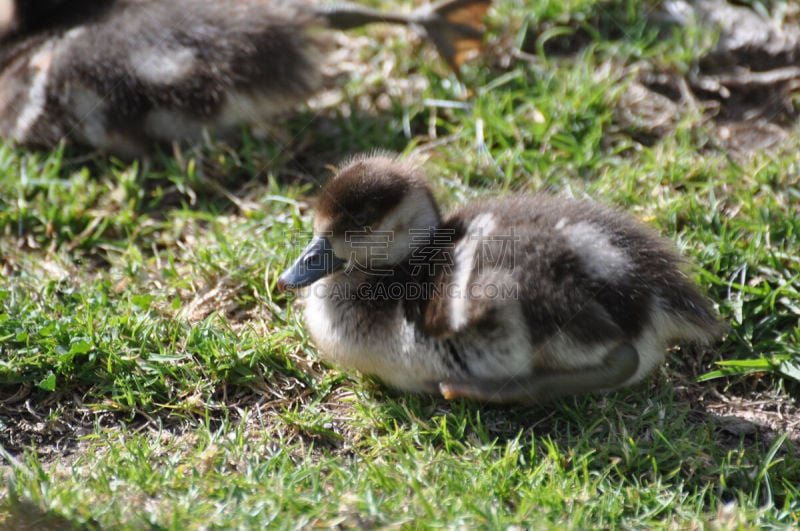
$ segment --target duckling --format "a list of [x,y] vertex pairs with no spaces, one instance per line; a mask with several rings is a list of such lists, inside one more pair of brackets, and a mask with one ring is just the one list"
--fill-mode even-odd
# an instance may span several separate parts
[[305,323],[322,356],[340,366],[374,376],[396,389],[490,402],[536,404],[562,396],[610,390],[639,382],[665,360],[665,348],[679,342],[709,343],[721,330],[710,305],[681,270],[681,260],[668,242],[625,214],[592,202],[545,195],[527,195],[474,202],[443,218],[423,173],[408,162],[386,156],[358,157],[345,165],[320,191],[310,244],[277,281],[278,289],[301,290]]
[[492,0],[445,0],[406,14],[385,13],[350,4],[315,6],[308,1],[270,0],[242,0],[232,3],[204,0],[46,0],[39,2],[0,0],[0,136],[27,145],[50,148],[64,139],[127,158],[145,155],[154,144],[180,140],[199,141],[205,128],[221,138],[237,132],[240,125],[263,122],[306,100],[322,86],[320,64],[330,43],[320,28],[346,29],[374,22],[384,22],[422,26],[451,67],[456,68],[479,48],[483,30],[482,19]]

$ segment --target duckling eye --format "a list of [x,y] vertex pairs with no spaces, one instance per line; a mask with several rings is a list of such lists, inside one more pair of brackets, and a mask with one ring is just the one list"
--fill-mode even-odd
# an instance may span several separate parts
[[353,218],[354,223],[359,226],[363,226],[366,225],[367,221],[367,215],[364,211],[359,213],[355,214]]

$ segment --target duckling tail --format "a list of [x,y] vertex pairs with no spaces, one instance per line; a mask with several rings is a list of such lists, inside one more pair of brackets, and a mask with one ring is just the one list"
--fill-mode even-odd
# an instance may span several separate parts
[[377,22],[422,26],[437,49],[455,72],[466,61],[480,52],[484,30],[483,19],[491,4],[491,0],[442,0],[434,4],[420,8],[409,14],[388,13],[352,4],[336,4],[317,8],[316,14],[325,19],[332,28],[343,30]]

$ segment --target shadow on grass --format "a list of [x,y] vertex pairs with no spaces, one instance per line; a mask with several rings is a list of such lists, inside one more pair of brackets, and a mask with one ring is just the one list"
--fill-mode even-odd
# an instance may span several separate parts
[[[309,448],[316,458],[373,459],[383,446],[404,453],[419,451],[433,459],[427,452],[442,453],[469,460],[476,455],[498,460],[512,450],[524,458],[516,465],[522,468],[538,467],[542,462],[555,461],[557,467],[577,473],[586,472],[610,477],[628,485],[681,485],[684,492],[702,492],[709,511],[714,511],[719,500],[740,503],[744,497],[759,506],[769,503],[780,508],[800,481],[797,439],[790,439],[783,431],[740,416],[721,416],[707,407],[709,386],[685,385],[677,374],[671,383],[648,382],[630,389],[604,395],[566,399],[535,407],[500,407],[461,401],[450,402],[425,396],[392,393],[369,382],[357,387],[355,401],[342,403],[332,389],[319,389],[315,396],[299,398],[276,411],[275,427],[288,426],[289,438],[280,442],[283,447]],[[193,417],[164,411],[132,416],[105,412],[103,422],[87,417],[81,422],[65,413],[66,403],[59,418],[47,421],[44,404],[36,411],[41,395],[31,394],[28,407],[19,406],[11,423],[0,417],[6,426],[0,442],[13,457],[22,456],[33,444],[41,466],[69,463],[82,447],[81,433],[97,433],[97,426],[119,425],[122,429],[137,432],[150,424],[166,431],[191,431],[193,426],[232,426],[242,420],[237,414],[244,409],[255,411],[263,404],[261,395],[243,387],[230,395],[225,408]],[[40,511],[24,500],[12,500],[11,515],[20,526],[40,522],[60,526],[59,515]],[[48,429],[53,433],[33,439],[32,432]],[[342,380],[337,380],[334,387],[339,390]],[[395,442],[413,447],[394,446]]]
[[[500,407],[457,401],[452,402],[411,395],[388,398],[377,390],[371,418],[388,433],[399,428],[415,431],[415,441],[461,455],[476,445],[492,445],[501,456],[505,447],[521,445],[521,454],[551,459],[555,448],[565,468],[585,466],[599,473],[608,473],[626,482],[639,481],[662,484],[682,483],[690,490],[707,491],[706,500],[740,501],[739,496],[749,497],[760,506],[769,503],[780,508],[800,481],[800,433],[790,433],[737,414],[722,415],[706,407],[708,389],[697,385],[676,388],[671,385],[656,386],[652,383],[598,397],[579,397],[523,409],[518,406]],[[537,466],[539,460],[532,458],[524,466]]]

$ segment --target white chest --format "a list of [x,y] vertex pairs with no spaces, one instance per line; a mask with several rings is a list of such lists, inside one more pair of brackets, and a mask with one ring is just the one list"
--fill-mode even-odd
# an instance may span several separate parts
[[341,367],[355,369],[363,373],[376,376],[391,386],[408,391],[430,391],[431,384],[453,378],[458,379],[471,375],[489,378],[526,374],[531,371],[535,361],[527,334],[520,333],[518,325],[512,317],[506,322],[516,330],[500,329],[491,334],[468,329],[447,340],[438,340],[426,334],[406,319],[401,304],[396,304],[374,309],[342,296],[341,287],[324,280],[313,285],[306,291],[304,315],[307,327],[322,356]]
[[307,328],[323,357],[344,368],[355,369],[363,373],[376,376],[394,387],[412,391],[424,391],[426,382],[438,381],[448,373],[442,361],[433,351],[435,346],[430,342],[420,338],[414,326],[405,320],[400,304],[389,306],[372,315],[356,304],[332,295],[324,281],[311,286],[306,295],[304,315]]

